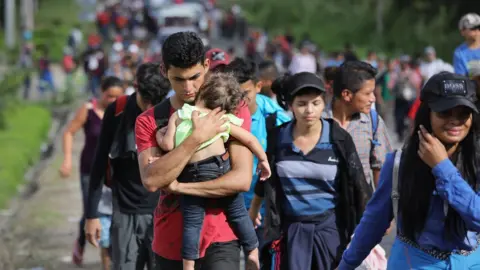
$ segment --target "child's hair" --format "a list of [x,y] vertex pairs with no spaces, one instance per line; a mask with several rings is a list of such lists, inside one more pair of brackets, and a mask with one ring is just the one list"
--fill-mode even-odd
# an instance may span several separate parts
[[234,113],[240,104],[245,100],[246,94],[241,88],[235,76],[231,73],[216,72],[211,74],[206,79],[196,96],[195,103],[199,100],[203,101],[206,108],[211,109],[220,108],[228,113]]

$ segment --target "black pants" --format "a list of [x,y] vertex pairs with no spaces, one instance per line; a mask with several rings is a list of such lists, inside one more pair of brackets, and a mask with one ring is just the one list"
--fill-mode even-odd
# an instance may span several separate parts
[[405,132],[407,127],[405,124],[405,122],[412,104],[413,104],[413,102],[404,100],[397,98],[395,101],[395,113],[394,111],[395,116],[396,130],[399,140],[399,141],[403,141],[403,140],[405,136]]
[[[238,241],[232,241],[230,242],[214,243],[209,246],[204,257],[199,259],[195,261],[195,270],[240,270],[240,245]],[[156,254],[155,270],[183,270],[183,266],[182,261],[169,260],[157,255]]]
[[125,214],[115,209],[112,216],[111,235],[112,259],[112,269],[119,270],[141,270],[146,269],[150,270],[154,269],[154,261],[155,261],[152,249],[153,233],[153,215],[149,214]]

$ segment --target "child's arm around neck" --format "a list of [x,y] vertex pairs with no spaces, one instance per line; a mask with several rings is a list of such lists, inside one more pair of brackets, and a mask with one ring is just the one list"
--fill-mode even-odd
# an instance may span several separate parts
[[158,130],[156,134],[156,136],[157,142],[160,148],[164,151],[171,151],[175,146],[175,138],[176,128],[180,119],[179,118],[177,113],[173,113],[170,118],[168,123],[166,132],[162,129]]
[[260,177],[262,181],[270,177],[271,173],[269,165],[267,156],[263,148],[260,143],[255,136],[246,130],[238,126],[231,124],[230,135],[240,141],[243,145],[247,146],[252,153],[258,158],[259,168],[262,172]]

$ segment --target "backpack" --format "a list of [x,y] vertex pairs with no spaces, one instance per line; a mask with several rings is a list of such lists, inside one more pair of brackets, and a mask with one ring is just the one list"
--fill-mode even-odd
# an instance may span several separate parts
[[381,145],[379,141],[375,139],[378,127],[379,120],[378,113],[375,109],[371,109],[370,111],[370,115],[372,124],[372,144],[377,146]]
[[154,110],[154,116],[157,127],[156,126],[156,131],[168,125],[168,122],[171,115],[172,109],[171,103],[170,102],[170,98],[165,98],[165,99],[155,106],[153,110]]
[[[156,131],[161,128],[167,125],[170,117],[171,105],[169,99],[165,99],[153,108],[154,112],[154,116],[157,126]],[[121,117],[124,111],[127,102],[130,95],[124,95],[116,99],[115,118]],[[107,170],[105,176],[105,185],[111,188],[113,181],[113,174],[112,159],[109,157],[107,165]]]
[[415,100],[416,98],[417,92],[415,87],[410,81],[410,74],[407,74],[403,76],[400,76],[393,89],[393,92],[398,99],[411,102]]
[[268,134],[276,127],[277,113],[275,112],[276,113],[269,114],[266,118],[265,122],[267,133]]
[[[129,96],[127,95],[123,95],[116,99],[115,113],[114,117],[116,118],[120,116],[124,111],[127,101]],[[104,182],[107,187],[111,188],[112,186],[113,167],[111,165],[111,161],[110,156],[108,159],[106,172],[105,177],[105,182]]]

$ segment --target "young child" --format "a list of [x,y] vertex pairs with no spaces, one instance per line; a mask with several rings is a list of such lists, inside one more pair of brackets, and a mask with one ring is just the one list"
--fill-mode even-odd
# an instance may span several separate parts
[[[267,179],[271,173],[266,154],[258,141],[252,134],[240,127],[243,121],[232,114],[244,100],[245,94],[232,74],[218,73],[211,75],[200,89],[195,100],[195,106],[186,104],[170,117],[165,135],[161,130],[157,132],[157,142],[162,150],[169,151],[183,142],[193,131],[192,116],[193,111],[200,111],[200,118],[212,110],[219,107],[227,113],[225,116],[227,131],[218,134],[213,138],[202,144],[193,156],[178,178],[178,182],[193,182],[213,180],[227,173],[230,169],[230,161],[224,145],[230,135],[248,147],[259,159],[258,169],[261,170],[261,180]],[[242,193],[233,196],[222,198],[218,203],[226,208],[227,219],[248,255],[247,269],[258,269],[258,240],[254,228],[244,204]],[[194,260],[199,258],[199,240],[207,199],[198,197],[183,195],[181,201],[184,221],[182,251],[184,270],[194,270]]]

